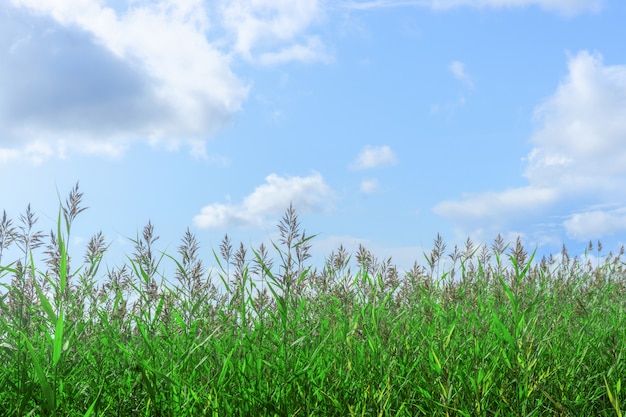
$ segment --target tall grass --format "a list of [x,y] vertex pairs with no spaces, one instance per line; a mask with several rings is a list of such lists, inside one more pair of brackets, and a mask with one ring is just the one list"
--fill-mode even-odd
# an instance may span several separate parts
[[[620,387],[626,375],[624,360],[626,333],[626,277],[620,253],[603,255],[601,245],[589,247],[591,257],[571,258],[565,247],[559,256],[537,260],[518,241],[508,246],[499,236],[491,246],[474,244],[471,240],[449,252],[439,235],[431,252],[424,255],[426,263],[400,274],[389,259],[380,260],[362,246],[355,255],[341,247],[329,255],[322,270],[309,266],[312,238],[303,231],[293,206],[288,208],[278,226],[280,238],[270,248],[235,247],[226,235],[218,251],[209,252],[212,265],[204,264],[196,237],[187,229],[175,254],[160,253],[155,247],[158,237],[151,222],[134,241],[134,251],[123,265],[103,272],[100,266],[108,245],[100,232],[89,241],[84,257],[78,261],[67,253],[72,224],[84,208],[77,184],[60,208],[56,229],[46,235],[37,229],[37,218],[29,207],[16,223],[3,215],[0,225],[0,276],[6,283],[0,298],[0,416],[161,416],[242,415],[293,416],[298,415],[377,416],[621,416],[624,397]],[[19,258],[7,261],[5,249],[18,249]],[[176,268],[172,276],[162,276],[164,262]]]

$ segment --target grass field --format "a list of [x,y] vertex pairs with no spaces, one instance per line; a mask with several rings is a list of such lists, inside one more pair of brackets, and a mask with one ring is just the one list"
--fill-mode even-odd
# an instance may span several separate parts
[[[565,248],[559,256],[538,260],[517,241],[508,245],[499,237],[490,245],[476,245],[468,240],[463,248],[448,250],[439,236],[421,266],[400,274],[389,259],[379,260],[364,248],[350,255],[341,247],[327,257],[325,269],[310,268],[309,248],[315,241],[302,231],[294,208],[287,209],[278,226],[280,237],[270,248],[233,247],[226,236],[217,250],[202,251],[192,233],[186,231],[175,254],[158,253],[153,247],[157,237],[151,223],[145,226],[125,264],[105,272],[99,267],[108,244],[100,233],[91,239],[84,255],[66,253],[72,224],[82,210],[82,194],[76,185],[60,208],[57,231],[46,236],[37,229],[36,216],[29,209],[15,222],[3,216],[0,226],[0,277],[5,283],[0,299],[0,416],[203,416],[622,416],[622,382],[626,377],[626,273],[621,252],[605,254],[600,244],[589,246],[589,257],[570,257]],[[8,247],[23,255],[17,260],[5,260],[1,255]],[[160,272],[168,262],[177,272],[167,277]]]

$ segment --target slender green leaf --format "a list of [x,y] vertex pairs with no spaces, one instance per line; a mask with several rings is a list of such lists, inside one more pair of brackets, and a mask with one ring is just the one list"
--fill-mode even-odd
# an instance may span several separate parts
[[516,347],[516,343],[510,332],[505,325],[504,325],[495,312],[492,312],[492,321],[495,325],[498,331],[498,335],[508,343],[512,347]]
[[55,413],[56,407],[55,394],[52,387],[49,382],[46,373],[32,344],[25,334],[21,334],[29,352],[31,361],[34,368],[46,402],[48,413]]
[[53,365],[56,366],[59,362],[63,350],[64,342],[64,321],[63,312],[61,311],[57,320],[56,321],[54,338],[53,353]]

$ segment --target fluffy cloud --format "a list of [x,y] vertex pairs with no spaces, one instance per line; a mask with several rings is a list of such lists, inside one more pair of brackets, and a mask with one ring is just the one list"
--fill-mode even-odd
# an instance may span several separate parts
[[536,109],[535,117],[543,127],[532,136],[531,141],[535,146],[527,158],[528,166],[525,175],[532,184],[543,184],[548,182],[552,185],[574,190],[609,187],[615,188],[617,179],[622,186],[626,172],[626,66],[604,66],[601,56],[582,52],[570,59],[568,77],[559,87],[554,95]]
[[237,0],[206,2],[202,0],[133,2],[127,7],[116,9],[113,1],[85,0],[81,1],[57,0],[10,0],[0,13],[0,95],[0,160],[20,158],[38,162],[52,156],[64,157],[67,152],[95,153],[119,156],[135,141],[147,141],[152,145],[170,148],[189,146],[196,155],[204,155],[205,142],[232,120],[248,96],[249,87],[231,70],[233,57],[240,57],[263,64],[278,64],[295,60],[310,62],[330,59],[321,38],[304,33],[321,13],[318,0],[293,1]]
[[392,149],[388,145],[374,147],[367,144],[361,151],[355,160],[351,165],[352,168],[358,170],[369,169],[383,166],[394,165],[397,163],[397,159]]
[[[459,201],[444,201],[433,208],[435,213],[452,220],[467,234],[472,234],[472,230],[487,227],[494,233],[504,227],[513,228],[522,223],[543,223],[547,215],[565,219],[559,226],[571,238],[585,240],[626,230],[626,198],[622,197],[626,184],[626,65],[605,66],[601,56],[582,51],[569,59],[569,74],[560,84],[555,93],[536,108],[535,116],[539,126],[531,138],[534,148],[524,160],[527,164],[525,175],[530,185],[501,192],[488,192],[468,195]],[[610,210],[597,209],[597,205],[605,203],[618,204]]]
[[199,1],[150,3],[134,6],[121,13],[96,1],[77,2],[57,0],[43,2],[32,0],[13,0],[16,9],[10,12],[34,28],[14,28],[0,81],[6,91],[0,104],[0,117],[15,142],[30,138],[46,142],[54,149],[61,147],[60,138],[65,138],[65,146],[83,151],[120,153],[133,139],[146,138],[153,143],[173,147],[185,143],[198,149],[206,136],[220,129],[240,107],[247,94],[247,88],[230,70],[230,58],[207,41],[206,34],[209,27],[203,3]]
[[292,203],[299,213],[316,212],[321,212],[331,208],[334,193],[324,181],[322,176],[318,173],[305,177],[282,177],[272,173],[266,177],[265,183],[259,186],[239,204],[231,204],[213,203],[202,208],[200,213],[193,218],[194,224],[201,228],[244,227],[256,227],[264,225],[267,216],[279,216]]

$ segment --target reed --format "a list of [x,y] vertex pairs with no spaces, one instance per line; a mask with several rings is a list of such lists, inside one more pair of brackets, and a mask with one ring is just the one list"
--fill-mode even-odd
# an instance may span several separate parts
[[[67,248],[73,222],[84,209],[78,183],[60,207],[56,229],[47,234],[37,229],[37,218],[29,207],[15,223],[4,214],[0,223],[0,278],[5,282],[0,300],[0,416],[196,416],[207,415],[466,416],[622,416],[621,384],[626,374],[626,282],[622,250],[604,255],[601,244],[589,244],[588,256],[571,257],[565,248],[559,255],[538,260],[517,241],[508,245],[499,237],[489,246],[470,241],[449,251],[439,235],[423,266],[416,262],[411,270],[401,274],[389,259],[379,259],[362,246],[354,255],[340,247],[328,256],[321,270],[308,265],[313,237],[303,232],[295,208],[289,207],[278,225],[279,239],[268,248],[234,247],[227,235],[217,251],[208,252],[211,264],[201,258],[202,248],[188,229],[174,254],[162,253],[154,247],[159,237],[149,222],[134,241],[134,251],[121,266],[103,272],[100,266],[109,246],[100,232],[89,241],[82,259],[71,257]],[[19,249],[19,258],[7,261],[6,249]],[[163,262],[173,266],[173,276],[161,275]]]

